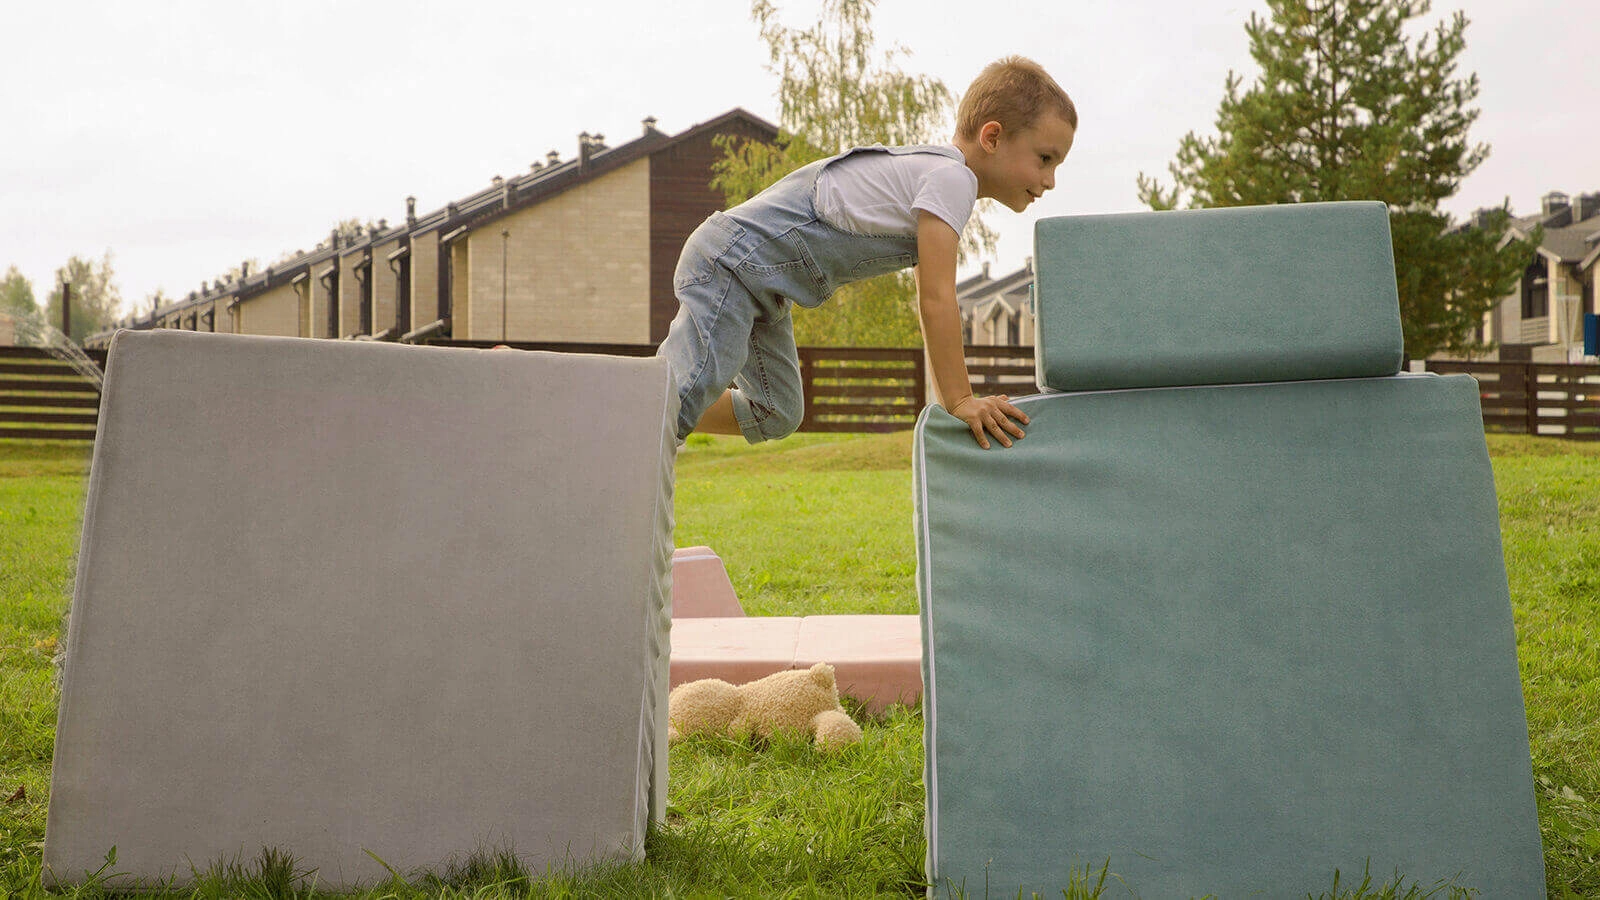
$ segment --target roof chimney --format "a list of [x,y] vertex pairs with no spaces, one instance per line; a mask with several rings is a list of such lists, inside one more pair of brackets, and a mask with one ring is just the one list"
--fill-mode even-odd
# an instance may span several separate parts
[[495,187],[501,187],[504,182],[504,178],[500,175],[496,174],[491,178],[491,184]]
[[1576,199],[1574,211],[1574,222],[1582,222],[1600,213],[1600,192],[1579,195]]
[[406,196],[406,220],[408,228],[416,225],[416,200],[415,196]]
[[547,154],[546,161],[546,165],[553,167],[558,165],[562,162],[558,151],[553,149]]
[[586,167],[589,161],[592,151],[592,138],[587,131],[580,133],[578,141],[579,145],[579,150],[578,157],[580,168]]
[[249,274],[250,264],[248,260],[241,263],[240,276],[240,280],[242,281],[248,278]]
[[642,120],[643,133],[647,135],[656,131],[657,119],[653,116],[648,116]]
[[1545,220],[1541,223],[1548,227],[1563,227],[1572,223],[1572,211],[1568,195],[1558,191],[1553,191],[1542,197],[1542,209]]

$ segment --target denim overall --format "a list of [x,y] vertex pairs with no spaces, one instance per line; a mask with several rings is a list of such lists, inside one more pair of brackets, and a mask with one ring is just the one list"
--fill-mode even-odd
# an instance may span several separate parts
[[724,213],[714,212],[686,241],[673,280],[680,309],[657,353],[669,361],[679,392],[678,440],[682,443],[708,408],[731,386],[735,418],[749,443],[784,437],[799,427],[805,406],[789,304],[817,307],[842,285],[912,266],[918,261],[915,235],[858,234],[825,222],[816,211],[817,178],[828,164],[860,152],[935,153],[963,161],[960,151],[948,146],[863,147],[801,167],[755,197]]

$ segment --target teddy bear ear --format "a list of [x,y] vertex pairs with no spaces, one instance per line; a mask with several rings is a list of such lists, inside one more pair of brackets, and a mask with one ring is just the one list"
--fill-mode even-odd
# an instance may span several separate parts
[[820,662],[815,664],[810,668],[809,672],[813,681],[820,686],[831,686],[834,682],[834,668],[829,664]]

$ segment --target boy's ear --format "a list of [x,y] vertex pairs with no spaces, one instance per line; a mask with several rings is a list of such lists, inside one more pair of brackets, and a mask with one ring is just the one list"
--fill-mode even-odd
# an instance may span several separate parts
[[978,133],[978,142],[983,149],[992,152],[997,149],[999,140],[1003,130],[1001,123],[991,120],[981,126]]

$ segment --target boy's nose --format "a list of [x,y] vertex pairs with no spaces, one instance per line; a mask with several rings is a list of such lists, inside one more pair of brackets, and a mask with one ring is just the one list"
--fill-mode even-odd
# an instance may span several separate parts
[[1053,170],[1045,173],[1043,184],[1044,190],[1052,190],[1055,186],[1055,179]]

